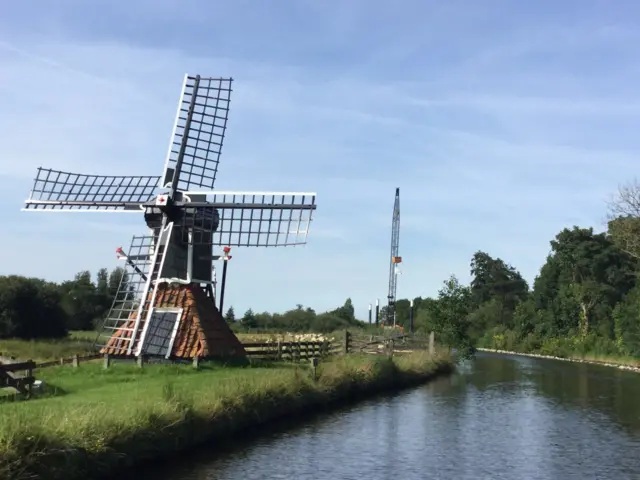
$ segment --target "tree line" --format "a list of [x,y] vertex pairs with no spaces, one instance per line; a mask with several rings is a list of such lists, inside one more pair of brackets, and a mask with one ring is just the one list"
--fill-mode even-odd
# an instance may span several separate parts
[[0,338],[17,338],[28,339],[65,337],[70,330],[94,330],[109,311],[121,280],[126,281],[125,269],[117,268],[110,272],[104,267],[98,271],[94,279],[89,271],[78,272],[73,279],[58,283],[16,275],[0,276]]
[[[481,347],[565,356],[585,354],[640,356],[640,282],[638,276],[640,263],[640,184],[635,180],[621,187],[608,206],[607,230],[597,234],[593,229],[576,226],[563,229],[550,242],[550,251],[531,288],[513,265],[482,251],[477,251],[470,260],[470,285],[462,285],[454,275],[445,281],[436,298],[414,298],[415,327],[419,330],[435,331],[446,344],[466,350]],[[396,319],[407,328],[409,321],[409,299],[402,299],[396,303]]]
[[255,313],[252,309],[248,309],[241,318],[236,318],[234,308],[230,307],[224,316],[226,321],[230,324],[233,330],[247,332],[308,332],[327,333],[346,328],[362,328],[366,326],[365,322],[356,319],[353,303],[348,297],[343,305],[327,312],[317,313],[314,309],[298,304],[295,308],[282,313],[271,313],[267,312]]
[[[89,271],[78,272],[73,279],[58,283],[15,275],[0,276],[0,338],[42,339],[64,338],[71,330],[94,330],[100,328],[111,307],[121,282],[128,283],[127,272],[122,268],[116,268],[110,272],[104,268],[98,271],[94,278]],[[349,327],[363,327],[364,323],[356,319],[351,299],[347,299],[342,306],[327,312],[317,313],[312,309],[298,305],[293,309],[280,314],[255,313],[250,308],[237,320],[232,306],[224,316],[234,330],[259,332],[280,331],[299,332],[303,331],[328,332]],[[124,284],[123,289],[131,287]]]

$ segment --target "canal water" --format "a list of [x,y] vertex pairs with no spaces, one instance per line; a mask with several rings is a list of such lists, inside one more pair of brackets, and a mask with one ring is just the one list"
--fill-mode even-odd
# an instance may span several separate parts
[[158,472],[145,471],[157,480],[350,479],[358,480],[487,479],[563,480],[568,479],[640,479],[640,374],[599,366],[532,358],[479,353],[476,358],[461,366],[457,375],[437,380],[423,387],[376,399],[308,421],[302,425],[261,433],[253,440],[228,446],[225,453],[214,455],[208,447]]

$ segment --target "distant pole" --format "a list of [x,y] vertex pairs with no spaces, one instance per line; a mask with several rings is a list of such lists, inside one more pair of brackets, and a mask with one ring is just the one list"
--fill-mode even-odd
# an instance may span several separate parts
[[368,309],[368,321],[370,325],[372,322],[372,306],[373,305],[369,304]]
[[378,327],[379,325],[379,299],[376,299],[375,319],[375,326]]
[[412,300],[410,301],[409,320],[409,328],[410,334],[413,334],[414,330],[414,301]]

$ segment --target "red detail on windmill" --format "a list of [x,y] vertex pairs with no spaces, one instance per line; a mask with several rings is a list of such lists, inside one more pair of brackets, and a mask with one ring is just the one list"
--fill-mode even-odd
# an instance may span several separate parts
[[120,259],[120,258],[125,256],[124,252],[121,246],[116,249],[117,258]]
[[224,257],[223,255],[223,260],[226,261],[230,260],[232,257],[233,256],[229,255],[231,248],[230,246],[225,246],[224,248],[223,246]]

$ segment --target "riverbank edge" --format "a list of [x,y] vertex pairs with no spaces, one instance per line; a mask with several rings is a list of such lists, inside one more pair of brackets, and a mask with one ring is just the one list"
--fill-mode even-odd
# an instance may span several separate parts
[[[392,374],[377,374],[371,378],[358,381],[347,375],[335,379],[328,387],[302,386],[299,390],[255,404],[252,412],[228,410],[212,419],[205,420],[188,416],[180,423],[162,427],[157,431],[136,431],[110,452],[100,452],[72,451],[59,445],[57,450],[46,450],[38,453],[36,462],[23,469],[19,477],[10,477],[19,480],[30,478],[42,478],[41,474],[47,472],[47,478],[53,479],[63,478],[67,480],[93,478],[113,478],[126,472],[138,470],[155,461],[167,461],[183,452],[210,444],[212,455],[224,448],[217,448],[215,442],[241,439],[283,419],[300,421],[321,413],[327,413],[384,394],[419,386],[437,378],[455,372],[455,361],[451,358],[436,358],[431,360],[428,368],[418,371],[412,368],[404,368],[393,361]],[[133,444],[139,436],[152,436],[157,445],[153,451],[138,451],[134,448],[128,449],[126,444]]]
[[556,360],[575,363],[583,363],[604,366],[637,373],[640,373],[640,367],[636,367],[628,365],[584,359],[577,357],[561,357],[546,355],[503,350],[484,348],[476,348],[476,350],[486,352],[530,357],[537,358]]

